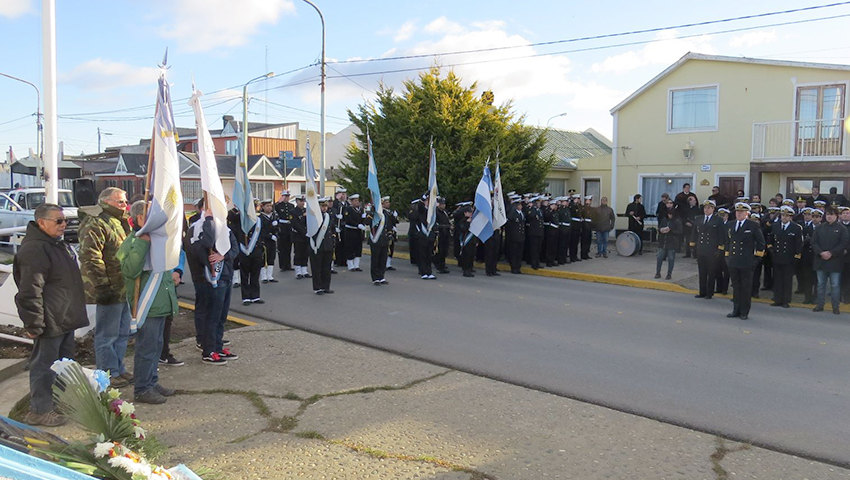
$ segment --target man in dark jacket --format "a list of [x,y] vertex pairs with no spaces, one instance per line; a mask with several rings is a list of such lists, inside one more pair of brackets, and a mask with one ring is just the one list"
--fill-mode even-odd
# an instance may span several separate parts
[[[310,240],[309,252],[310,260],[313,270],[313,285],[314,293],[318,295],[332,294],[335,292],[330,288],[331,282],[331,266],[333,262],[332,257],[334,250],[334,240],[337,234],[336,229],[337,218],[332,213],[328,212],[329,198],[319,198],[322,217],[322,222],[317,232]],[[373,260],[373,271],[376,266]],[[316,247],[315,251],[312,246]]]
[[[543,213],[540,208],[540,197],[534,197],[531,206],[529,207],[526,219],[527,233],[527,241],[530,243],[528,247],[529,255],[529,263],[532,269],[536,270],[540,268],[540,256],[544,235],[544,222]],[[576,249],[579,243],[575,243]]]
[[520,198],[515,198],[512,202],[512,209],[508,215],[508,221],[505,227],[507,231],[507,238],[510,243],[509,254],[508,260],[511,267],[511,273],[516,274],[521,274],[521,263],[526,233],[526,219],[522,209],[522,204]]
[[[646,211],[642,203],[642,197],[639,193],[634,196],[633,202],[628,205],[625,213],[628,218],[628,230],[634,232],[642,239],[642,233],[644,229],[644,221],[646,217]],[[642,249],[643,243],[641,240],[637,255],[642,255]]]
[[35,208],[35,220],[28,223],[26,235],[14,259],[13,276],[18,292],[15,297],[16,306],[28,337],[34,340],[29,366],[30,372],[30,411],[24,420],[30,425],[57,426],[64,424],[66,419],[55,412],[52,397],[52,387],[55,376],[50,369],[53,362],[64,357],[74,358],[74,330],[88,325],[82,278],[72,249],[62,239],[67,223],[62,207],[54,204],[45,203]]
[[655,278],[661,278],[661,267],[666,257],[668,263],[666,279],[671,279],[674,266],[676,253],[680,243],[680,237],[683,233],[683,228],[681,220],[675,216],[672,201],[668,200],[664,210],[666,217],[658,219],[659,234]]
[[445,209],[446,205],[446,201],[443,197],[438,197],[436,216],[437,242],[437,247],[433,259],[434,266],[437,268],[438,273],[447,274],[451,272],[446,266],[446,261],[452,240],[451,224],[449,216]]
[[747,202],[738,202],[735,206],[736,219],[728,225],[725,253],[730,273],[730,279],[733,289],[733,311],[726,316],[730,318],[739,317],[743,320],[747,320],[751,304],[751,298],[753,271],[757,258],[764,256],[765,242],[760,225],[756,222],[748,219],[751,208]]
[[846,227],[838,221],[838,211],[832,206],[826,208],[825,213],[826,221],[815,229],[811,239],[811,243],[814,256],[813,267],[817,276],[817,293],[816,306],[812,311],[819,312],[824,310],[827,279],[831,286],[831,298],[834,315],[840,314],[840,278],[843,267],[844,252],[848,247],[848,232]]
[[703,215],[697,216],[692,222],[692,231],[689,245],[693,250],[698,263],[699,281],[699,294],[695,297],[709,299],[713,297],[716,276],[719,265],[719,258],[725,248],[725,239],[722,235],[724,231],[722,218],[715,214],[716,204],[714,200],[706,200],[703,205]]
[[774,222],[771,226],[771,247],[774,272],[773,299],[771,306],[780,306],[788,309],[791,300],[792,280],[796,264],[800,260],[803,246],[803,237],[802,228],[791,220],[795,213],[793,208],[789,206],[782,206],[780,216],[780,221]]

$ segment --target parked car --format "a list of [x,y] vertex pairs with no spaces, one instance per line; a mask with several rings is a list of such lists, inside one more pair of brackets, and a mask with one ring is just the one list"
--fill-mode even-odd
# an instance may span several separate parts
[[[33,187],[8,191],[0,193],[0,229],[21,226],[26,226],[29,221],[34,219],[34,211],[37,206],[45,202],[45,189]],[[65,232],[65,240],[74,243],[78,242],[78,232],[79,226],[78,209],[74,202],[71,190],[61,189],[58,192],[58,203],[63,209],[68,222]]]

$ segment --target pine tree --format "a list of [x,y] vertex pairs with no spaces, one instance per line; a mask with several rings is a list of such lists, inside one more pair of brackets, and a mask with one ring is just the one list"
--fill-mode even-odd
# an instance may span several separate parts
[[489,105],[476,94],[477,83],[468,88],[462,86],[461,79],[450,71],[444,78],[438,66],[420,74],[418,81],[405,81],[403,95],[396,95],[392,88],[380,85],[376,101],[359,105],[356,112],[349,110],[349,117],[361,132],[349,149],[340,170],[344,178],[339,181],[352,192],[366,194],[368,163],[366,148],[366,131],[370,133],[382,194],[392,196],[395,209],[404,210],[409,201],[422,195],[427,189],[429,157],[429,143],[433,137],[437,158],[437,178],[441,196],[445,197],[449,206],[462,201],[471,200],[488,156],[494,159],[497,147],[500,151],[500,162],[503,186],[506,191],[528,192],[541,190],[547,173],[554,162],[554,157],[540,158],[546,136],[535,135],[532,129],[522,124],[522,116],[515,120],[511,102],[496,106]]

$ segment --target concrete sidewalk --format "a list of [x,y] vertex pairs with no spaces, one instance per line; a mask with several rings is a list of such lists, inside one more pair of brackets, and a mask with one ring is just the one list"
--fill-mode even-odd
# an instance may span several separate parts
[[[472,375],[250,318],[259,324],[226,332],[240,358],[223,366],[203,365],[192,339],[187,339],[172,350],[187,366],[160,368],[161,384],[181,390],[161,406],[137,404],[137,412],[145,428],[170,448],[160,463],[211,467],[229,479],[424,479],[457,480],[558,478],[563,479],[850,479],[848,470],[733,442],[718,437]],[[67,438],[81,435],[77,427],[67,426],[55,430]],[[26,393],[26,382],[16,377],[17,382],[3,383],[3,389],[14,385],[20,395]],[[133,398],[127,388],[124,397]]]

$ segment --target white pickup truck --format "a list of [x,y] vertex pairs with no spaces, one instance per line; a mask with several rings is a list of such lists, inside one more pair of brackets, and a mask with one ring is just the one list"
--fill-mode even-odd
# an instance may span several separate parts
[[[20,226],[26,226],[28,222],[34,219],[34,209],[45,201],[45,188],[24,188],[4,192],[0,192],[0,228],[8,228]],[[74,203],[73,195],[70,190],[60,189],[58,193],[59,204],[63,209],[66,217],[69,221],[65,231],[65,239],[75,244],[78,240],[79,219],[77,207]]]

